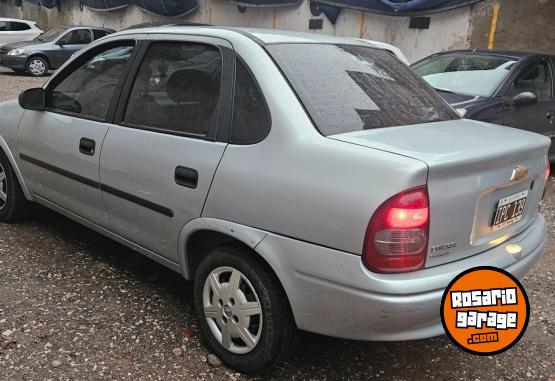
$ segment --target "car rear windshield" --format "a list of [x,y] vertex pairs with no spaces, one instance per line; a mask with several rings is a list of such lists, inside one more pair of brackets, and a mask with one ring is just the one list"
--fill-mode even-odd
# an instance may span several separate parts
[[428,85],[389,52],[381,49],[361,46],[332,44],[306,44],[301,43],[267,45],[268,50],[287,78],[321,133],[326,136],[353,131],[458,119],[456,112]]

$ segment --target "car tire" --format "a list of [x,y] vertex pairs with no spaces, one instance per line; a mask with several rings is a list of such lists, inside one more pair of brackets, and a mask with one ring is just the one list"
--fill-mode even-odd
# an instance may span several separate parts
[[32,204],[25,198],[16,175],[7,157],[4,152],[0,150],[0,221],[5,222],[13,222],[23,219],[28,213]]
[[200,322],[200,326],[208,347],[227,365],[244,373],[260,373],[269,369],[286,359],[294,350],[297,340],[297,330],[288,300],[278,279],[268,266],[256,255],[235,247],[221,247],[213,250],[204,258],[197,269],[194,284],[194,304]]
[[44,58],[37,56],[29,58],[26,64],[26,72],[30,75],[36,77],[46,76],[48,72],[49,68],[48,62]]

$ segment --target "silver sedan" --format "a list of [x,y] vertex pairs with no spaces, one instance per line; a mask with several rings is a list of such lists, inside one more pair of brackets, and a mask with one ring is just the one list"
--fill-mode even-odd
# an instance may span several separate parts
[[[9,222],[22,218],[33,202],[42,204],[126,245],[194,281],[194,302],[207,346],[231,366],[245,372],[262,372],[285,358],[293,350],[298,329],[357,340],[412,340],[443,334],[439,309],[443,289],[461,271],[479,265],[497,266],[521,277],[534,265],[546,242],[546,223],[538,211],[549,169],[546,157],[550,140],[537,134],[459,118],[452,108],[383,46],[366,41],[311,34],[214,27],[162,27],[124,31],[100,40],[76,55],[40,88],[26,90],[17,101],[0,104],[0,221]],[[506,251],[508,243],[520,246],[520,252]]]

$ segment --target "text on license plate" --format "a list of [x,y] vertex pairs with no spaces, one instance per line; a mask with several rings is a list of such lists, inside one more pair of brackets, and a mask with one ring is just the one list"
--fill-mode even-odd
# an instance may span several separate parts
[[503,198],[498,202],[493,221],[493,230],[495,231],[499,230],[520,220],[524,212],[526,202],[528,193],[528,190]]

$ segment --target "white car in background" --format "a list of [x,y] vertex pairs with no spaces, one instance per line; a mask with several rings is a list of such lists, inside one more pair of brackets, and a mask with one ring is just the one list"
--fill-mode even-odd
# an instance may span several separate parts
[[44,31],[36,26],[36,22],[32,21],[9,18],[0,18],[0,46],[13,42],[26,41],[32,40],[42,34]]

